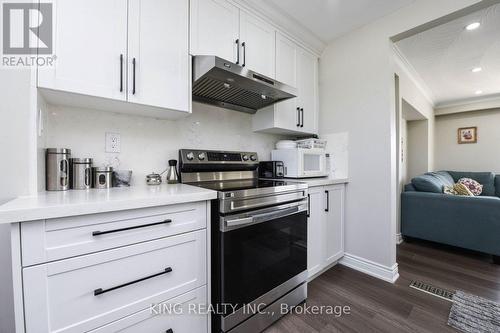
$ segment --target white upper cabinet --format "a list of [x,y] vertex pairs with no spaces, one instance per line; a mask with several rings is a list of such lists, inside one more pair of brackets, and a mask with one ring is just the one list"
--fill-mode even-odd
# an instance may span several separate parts
[[224,0],[191,0],[191,54],[196,55],[214,55],[229,61],[237,62],[239,39],[239,8]]
[[276,32],[276,76],[276,80],[286,84],[293,87],[297,87],[297,53],[298,49],[296,44],[291,40],[279,32]]
[[307,51],[299,48],[297,54],[297,86],[298,90],[297,107],[300,107],[301,117],[301,130],[306,133],[317,133],[318,121],[318,59],[313,55]]
[[271,25],[248,13],[241,11],[240,14],[240,32],[242,65],[247,67],[252,70],[271,78],[275,78],[275,29]]
[[224,0],[191,0],[191,42],[190,49],[192,55],[214,55],[242,66],[271,78],[275,78],[275,28],[270,24],[240,9],[228,1]]
[[120,100],[126,100],[127,28],[127,0],[111,0],[107,1],[91,0],[58,0],[54,6],[55,11],[53,16],[55,30],[54,53],[57,58],[52,68],[40,68],[38,74],[38,86],[46,88]]
[[89,107],[106,110],[153,116],[161,118],[177,118],[190,112],[191,100],[191,65],[189,53],[189,5],[187,0],[111,0],[107,1],[89,0],[84,1],[68,0],[58,0],[55,5],[55,45],[54,52],[57,58],[53,68],[39,68],[38,85],[49,102]]
[[128,85],[128,99],[130,102],[189,112],[190,107],[191,89],[190,66],[190,58],[188,48],[188,33],[189,25],[187,19],[189,12],[188,2],[184,0],[129,0]]
[[278,103],[271,107],[258,111],[253,118],[253,131],[281,134],[305,135],[318,133],[318,58],[279,32],[276,32],[276,55],[275,59],[276,67],[276,79],[281,82],[297,88],[297,97]]

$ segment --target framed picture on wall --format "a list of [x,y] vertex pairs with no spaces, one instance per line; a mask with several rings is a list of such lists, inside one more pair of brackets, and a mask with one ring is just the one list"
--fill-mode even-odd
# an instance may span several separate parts
[[477,127],[467,127],[465,128],[459,128],[458,131],[458,144],[466,144],[477,143]]

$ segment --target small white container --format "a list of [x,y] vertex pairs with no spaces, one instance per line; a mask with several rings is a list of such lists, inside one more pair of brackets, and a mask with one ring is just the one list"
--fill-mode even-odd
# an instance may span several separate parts
[[297,147],[297,143],[295,141],[289,140],[282,140],[276,143],[276,149],[293,149]]

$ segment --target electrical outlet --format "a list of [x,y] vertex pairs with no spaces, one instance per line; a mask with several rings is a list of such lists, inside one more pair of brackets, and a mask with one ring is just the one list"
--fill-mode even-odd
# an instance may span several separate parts
[[105,138],[105,152],[110,153],[120,153],[120,148],[121,143],[120,134],[116,133],[106,133]]

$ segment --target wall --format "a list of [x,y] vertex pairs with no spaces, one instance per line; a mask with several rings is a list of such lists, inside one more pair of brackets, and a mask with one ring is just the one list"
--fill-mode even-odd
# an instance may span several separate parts
[[[500,109],[476,111],[436,117],[436,170],[488,171],[500,173],[500,133],[499,129],[500,119]],[[458,128],[476,126],[478,127],[478,144],[457,144],[457,132]]]
[[424,173],[430,171],[428,158],[429,154],[428,148],[429,144],[428,138],[429,136],[429,121],[427,120],[416,120],[407,122],[407,142],[408,146],[407,161],[408,166],[407,179],[407,183],[416,176]]
[[396,263],[396,157],[396,141],[393,52],[389,37],[477,2],[469,0],[419,0],[373,23],[356,30],[334,41],[328,45],[320,60],[320,133],[349,132],[349,183],[346,200],[346,253],[377,264],[387,270],[394,271]]
[[[145,184],[145,176],[152,172],[160,172],[167,168],[169,159],[178,159],[178,149],[185,148],[256,151],[262,161],[270,158],[270,153],[281,136],[268,134],[252,133],[251,115],[201,104],[193,103],[193,115],[176,121],[156,119],[62,106],[48,105],[44,147],[63,147],[72,149],[72,157],[94,157],[94,165],[110,165],[118,169],[133,169],[133,185]],[[121,133],[121,154],[105,153],[105,132]]]

